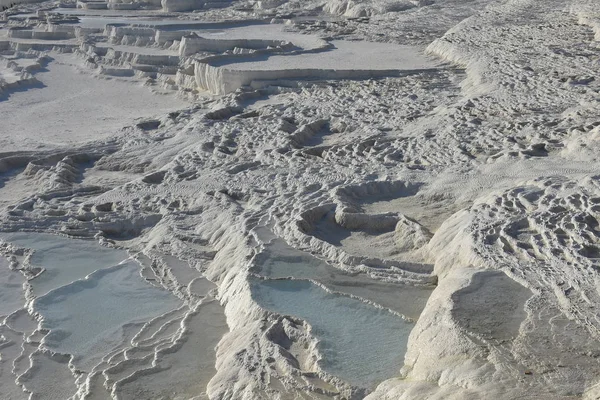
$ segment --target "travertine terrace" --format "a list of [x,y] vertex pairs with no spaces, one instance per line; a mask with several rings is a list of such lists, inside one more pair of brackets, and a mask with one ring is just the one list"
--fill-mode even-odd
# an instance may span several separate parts
[[70,0],[41,2],[0,0],[0,400],[55,400],[452,399],[600,399],[600,10],[593,0],[307,0],[161,0]]

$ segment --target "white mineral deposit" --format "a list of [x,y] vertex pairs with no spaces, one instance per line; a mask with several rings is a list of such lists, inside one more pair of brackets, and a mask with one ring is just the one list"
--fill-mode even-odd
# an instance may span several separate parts
[[0,400],[535,400],[600,399],[600,6],[591,0],[0,0]]

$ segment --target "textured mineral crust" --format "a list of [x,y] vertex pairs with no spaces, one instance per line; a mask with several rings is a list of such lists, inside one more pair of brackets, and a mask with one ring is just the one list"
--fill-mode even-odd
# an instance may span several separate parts
[[600,389],[600,9],[594,0],[113,0],[45,1],[0,0],[0,400],[317,400],[599,399]]

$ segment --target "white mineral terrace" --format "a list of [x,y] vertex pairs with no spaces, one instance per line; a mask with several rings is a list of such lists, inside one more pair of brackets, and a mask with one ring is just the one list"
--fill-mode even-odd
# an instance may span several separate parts
[[325,51],[313,53],[303,53],[295,55],[282,55],[268,56],[229,61],[225,60],[211,65],[227,66],[228,69],[253,71],[260,70],[301,69],[350,70],[421,70],[435,67],[440,64],[424,56],[422,48],[385,43],[334,40],[330,42],[332,48]]
[[275,80],[322,79],[359,79],[407,74],[434,69],[440,64],[423,56],[423,48],[383,43],[363,42],[353,42],[336,40],[328,43],[330,48],[317,52],[277,55],[255,55],[236,57],[217,57],[203,60],[196,64],[196,80],[199,86],[207,89],[214,93],[227,93],[243,86],[261,87]]
[[[19,26],[9,27],[7,46],[22,51],[61,48],[64,52],[82,50],[95,59],[100,75],[131,76],[138,71],[149,73],[148,68],[139,68],[139,64],[151,64],[164,80],[170,80],[164,75],[176,75],[172,81],[192,90],[206,90],[214,94],[223,94],[234,91],[243,86],[261,87],[282,79],[351,79],[390,76],[435,68],[440,63],[423,55],[424,47],[359,41],[325,40],[317,35],[309,35],[291,31],[282,24],[260,24],[252,22],[245,26],[241,22],[212,23],[171,19],[125,18],[43,12],[41,16],[47,17],[47,23],[30,29]],[[166,70],[159,65],[182,66],[192,63],[194,71],[191,75],[185,68]],[[151,55],[180,55],[174,59],[144,57]],[[71,15],[63,20],[60,15]]]
[[0,0],[0,400],[468,400],[600,400],[600,13],[595,0],[75,0]]

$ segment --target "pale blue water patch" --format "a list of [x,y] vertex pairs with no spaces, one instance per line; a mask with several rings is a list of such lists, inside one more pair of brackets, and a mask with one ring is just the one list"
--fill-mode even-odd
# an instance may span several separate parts
[[421,287],[399,283],[378,281],[363,273],[359,274],[346,272],[333,266],[309,253],[294,248],[290,246],[280,238],[275,238],[270,240],[256,257],[253,264],[252,272],[263,277],[276,279],[289,278],[308,280],[322,284],[332,292],[350,294],[374,303],[415,320],[419,317],[433,289],[429,287]]
[[305,252],[296,249],[290,246],[281,239],[273,239],[257,257],[254,263],[260,275],[270,278],[283,278],[292,277],[298,279],[308,279],[313,280],[321,278],[333,278],[340,273],[323,261]]
[[43,327],[51,331],[44,339],[45,346],[54,351],[73,355],[75,366],[89,371],[106,353],[123,344],[126,327],[136,323],[141,323],[180,307],[181,303],[179,299],[166,290],[151,285],[140,276],[140,263],[130,259],[126,251],[104,247],[92,240],[79,240],[43,233],[0,233],[0,238],[18,246],[36,250],[29,260],[33,266],[46,268],[43,273],[30,281],[34,293],[38,296],[33,303],[33,308],[43,319]]
[[303,319],[312,326],[314,336],[320,341],[319,350],[322,356],[321,367],[326,371],[345,380],[351,384],[365,388],[372,388],[383,380],[397,376],[402,365],[407,346],[408,337],[414,325],[384,309],[375,307],[356,299],[330,293],[308,281],[284,279],[280,280],[251,280],[252,295],[255,301],[264,308],[280,314],[293,316]]
[[133,260],[122,264],[95,272],[86,278],[56,289],[34,301],[33,307],[43,318],[43,327],[52,331],[44,339],[46,347],[54,351],[75,355],[74,364],[80,368],[91,368],[102,356],[120,344],[123,327],[129,323],[146,321],[179,307],[182,303],[168,291],[149,285],[139,274],[140,265]]
[[26,280],[20,272],[10,269],[10,265],[6,257],[0,256],[0,319],[21,308],[23,308],[26,302],[25,297],[25,293],[23,287],[23,282]]
[[46,269],[42,274],[29,282],[32,286],[33,294],[39,296],[57,288],[84,277],[99,269],[114,266],[125,260],[129,257],[126,251],[113,249],[101,246],[97,241],[70,239],[65,237],[43,233],[28,232],[24,233],[0,233],[0,238],[18,246],[35,250],[29,262],[34,266]]

